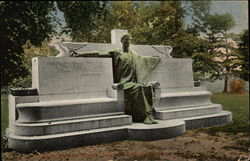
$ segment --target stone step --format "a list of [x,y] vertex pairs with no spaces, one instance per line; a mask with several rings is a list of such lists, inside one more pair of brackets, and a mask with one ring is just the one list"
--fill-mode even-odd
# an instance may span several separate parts
[[101,128],[113,127],[127,125],[132,124],[132,120],[131,116],[127,115],[117,115],[113,116],[108,116],[91,118],[79,119],[73,120],[59,121],[40,123],[15,123],[13,132],[17,135],[24,136],[34,136],[47,135],[63,133],[72,132],[76,131],[89,130]]
[[185,133],[186,129],[193,129],[198,128],[218,125],[226,123],[232,121],[232,113],[227,111],[221,111],[221,112],[214,114],[205,115],[171,120],[157,120],[158,124],[147,125],[142,123],[134,123],[130,125],[87,130],[71,132],[57,134],[37,136],[22,136],[14,134],[9,128],[7,131],[7,135],[9,140],[9,144],[10,148],[16,149],[17,151],[26,152],[30,152],[33,150],[37,150],[41,151],[50,150],[63,149],[71,147],[104,143],[109,142],[129,139],[130,140],[141,140],[146,141],[164,139],[174,137],[181,135]]
[[159,124],[147,125],[142,123],[138,123],[129,125],[113,127],[104,128],[88,130],[79,131],[48,135],[36,136],[22,136],[14,134],[12,131],[8,131],[9,146],[17,151],[28,152],[35,150],[41,151],[48,150],[63,149],[71,147],[104,143],[108,142],[126,140],[126,139],[133,140],[153,140],[164,139],[174,137],[181,135],[185,133],[185,122],[181,120],[174,120],[176,121],[168,120],[159,120]]
[[122,106],[119,105],[116,98],[96,98],[94,99],[81,99],[61,101],[46,101],[42,102],[24,103],[17,104],[16,107],[18,114],[17,122],[21,122],[25,123],[32,122],[44,122],[53,121],[66,120],[71,118],[75,118],[83,116],[90,117],[88,116],[94,115],[112,113],[123,112]]
[[206,127],[215,126],[227,123],[232,121],[232,113],[229,111],[224,111],[222,110],[221,112],[213,114],[197,116],[190,117],[184,118],[182,118],[183,122],[184,120],[186,125],[186,130],[196,129],[198,128],[202,128]]
[[158,110],[168,109],[172,109],[181,108],[189,106],[200,106],[204,105],[211,104],[210,97],[211,97],[211,93],[208,91],[186,91],[184,92],[176,92],[162,93],[160,97],[159,103],[156,104],[155,108]]
[[182,118],[195,116],[206,115],[210,114],[219,113],[220,112],[222,107],[221,106],[220,104],[208,104],[210,105],[198,106],[178,109],[162,110],[156,110],[155,114],[156,118],[163,120],[167,120],[174,119]]

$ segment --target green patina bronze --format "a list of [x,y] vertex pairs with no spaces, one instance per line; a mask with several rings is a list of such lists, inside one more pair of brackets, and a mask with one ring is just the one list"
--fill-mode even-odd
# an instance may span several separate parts
[[132,115],[133,122],[143,122],[147,124],[151,124],[156,123],[152,116],[152,110],[154,94],[153,90],[152,85],[147,83],[148,77],[153,71],[153,70],[157,65],[160,60],[160,57],[145,56],[141,56],[133,51],[129,50],[130,35],[126,34],[122,38],[121,40],[123,44],[123,50],[115,50],[107,52],[74,52],[73,57],[111,57],[113,62],[114,81],[124,86],[125,104],[125,113],[131,115]]

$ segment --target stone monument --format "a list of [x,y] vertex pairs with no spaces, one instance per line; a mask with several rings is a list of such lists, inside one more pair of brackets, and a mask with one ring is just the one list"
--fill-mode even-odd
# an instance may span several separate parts
[[34,150],[47,150],[100,143],[127,139],[136,140],[153,140],[169,138],[184,134],[187,129],[199,128],[222,124],[231,121],[232,117],[231,112],[223,111],[220,104],[214,104],[210,102],[211,93],[201,87],[194,87],[192,64],[192,59],[176,59],[171,57],[172,47],[168,46],[146,45],[131,45],[131,49],[141,55],[150,56],[160,55],[161,60],[150,77],[149,82],[160,82],[160,86],[155,89],[156,99],[154,103],[155,113],[155,118],[159,124],[148,125],[141,123],[132,123],[131,116],[124,114],[123,90],[117,87],[113,80],[111,58],[71,58],[70,55],[72,50],[87,52],[94,52],[92,51],[104,52],[121,47],[120,41],[120,37],[128,31],[124,30],[111,30],[111,44],[105,43],[90,43],[64,42],[55,46],[60,52],[58,56],[53,58],[45,57],[32,58],[32,88],[19,90],[14,88],[9,96],[9,126],[8,130],[9,146],[14,149],[26,152]]

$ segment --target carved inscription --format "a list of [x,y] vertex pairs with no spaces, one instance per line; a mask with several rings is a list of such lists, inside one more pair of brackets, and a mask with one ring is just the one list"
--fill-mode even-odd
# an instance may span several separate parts
[[103,73],[105,68],[105,64],[103,62],[99,62],[85,61],[84,63],[76,62],[47,62],[47,65],[51,67],[48,68],[52,68],[55,71],[59,73],[78,73],[80,72],[82,74],[99,74]]
[[157,73],[173,72],[187,71],[189,70],[188,65],[188,64],[181,62],[161,62],[157,67],[154,72]]

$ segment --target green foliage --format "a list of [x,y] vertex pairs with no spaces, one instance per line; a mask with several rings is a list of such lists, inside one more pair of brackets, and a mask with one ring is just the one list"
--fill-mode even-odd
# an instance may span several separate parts
[[232,44],[228,43],[228,37],[227,33],[235,24],[235,22],[231,14],[227,13],[223,14],[218,14],[216,13],[212,15],[210,14],[206,15],[205,19],[204,20],[204,28],[203,32],[206,36],[206,38],[212,45],[211,50],[210,48],[209,52],[212,58],[210,64],[213,65],[213,66],[209,72],[210,74],[210,79],[215,79],[223,77],[225,77],[225,81],[224,92],[228,92],[228,86],[227,88],[228,81],[228,77],[236,73],[236,68],[238,65],[237,60],[238,58],[236,53],[235,52],[235,48]]
[[[239,65],[236,59],[238,58],[237,53],[236,55],[235,49],[232,45],[228,43],[228,37],[232,37],[235,38],[235,35],[233,34],[228,35],[227,33],[231,28],[235,26],[235,22],[231,14],[227,13],[223,14],[210,14],[211,0],[207,1],[195,1],[187,2],[191,4],[189,12],[191,15],[193,21],[186,31],[186,33],[192,34],[196,36],[202,34],[204,34],[207,40],[207,41],[211,43],[210,48],[206,53],[207,55],[201,58],[199,53],[195,53],[192,58],[198,58],[193,62],[196,62],[197,66],[205,72],[209,73],[210,77],[209,79],[217,79],[225,76],[225,84],[227,84],[228,79],[229,75],[235,74],[235,68]],[[225,49],[225,53],[217,49]],[[225,86],[225,90],[227,93],[227,86]],[[204,59],[207,61],[204,64]],[[218,59],[223,60],[218,62]]]
[[227,37],[232,39],[233,40],[237,42],[240,41],[240,34],[233,33],[229,33],[228,35],[227,33]]
[[23,60],[23,54],[24,52],[22,46],[29,40],[32,45],[41,45],[41,42],[50,37],[54,32],[53,28],[55,25],[56,20],[51,14],[54,9],[54,2],[50,1],[46,2],[39,1],[35,2],[30,2],[26,1],[22,2],[14,1],[5,1],[0,3],[0,22],[1,34],[0,47],[0,51],[2,55],[1,60],[1,79],[1,87],[5,86],[10,84],[14,78],[27,76],[28,72],[25,67],[25,63]]
[[111,41],[110,36],[110,31],[113,29],[125,29],[130,30],[136,22],[135,21],[136,4],[134,2],[130,1],[113,1],[108,5],[107,6],[106,10],[107,12],[105,18],[103,21],[99,20],[98,22],[97,29],[99,31],[98,34],[94,35],[92,41],[93,42],[102,42],[106,43]]
[[224,34],[233,27],[235,26],[235,22],[231,14],[227,13],[223,14],[218,14],[216,13],[212,15],[208,15],[205,20],[204,24],[206,27],[207,33],[217,34],[221,33]]
[[126,29],[130,30],[134,25],[136,23],[135,20],[136,9],[136,5],[134,2],[130,1],[113,1],[112,3],[111,1],[110,7],[108,11],[110,16],[110,19],[113,24],[113,27],[116,28],[122,29]]
[[8,96],[6,95],[1,95],[1,135],[2,137],[5,133],[5,131],[8,126]]
[[30,71],[28,72],[31,72],[31,63],[32,65],[31,59],[34,57],[42,56],[41,57],[45,56],[49,57],[56,56],[58,53],[58,51],[54,48],[48,45],[50,43],[47,41],[43,41],[40,46],[35,46],[30,43],[30,41],[27,41],[22,47],[24,51],[24,55],[23,60],[25,64],[26,69]]
[[240,39],[239,47],[238,51],[239,49],[239,54],[241,55],[239,55],[241,62],[241,66],[240,77],[247,81],[249,80],[249,30],[245,30],[241,36]]
[[130,32],[132,35],[134,43],[141,44],[160,44],[164,45],[163,42],[165,41],[176,33],[182,30],[183,28],[183,20],[182,18],[184,17],[185,11],[181,6],[181,2],[173,1],[162,1],[158,4],[156,4],[152,6],[142,6],[137,9],[135,21],[136,23]]
[[73,41],[77,41],[80,37],[82,41],[86,41],[90,42],[99,37],[100,32],[102,32],[100,27],[100,23],[101,21],[102,23],[106,16],[107,11],[106,8],[108,2],[94,1],[57,1],[57,3],[59,10],[63,12],[64,14],[66,25],[62,32],[63,32],[70,35],[73,39]]
[[172,46],[173,47],[173,51],[172,56],[179,58],[184,57],[191,57],[195,54],[200,53],[206,53],[211,47],[211,45],[205,40],[201,38],[186,33],[182,31],[175,34],[164,42],[164,44],[168,44]]
[[192,24],[188,26],[186,32],[192,34],[196,36],[206,31],[206,26],[205,28],[204,23],[206,19],[210,13],[211,1],[209,0],[206,0],[202,1],[189,1],[186,3],[190,3],[189,12],[187,13],[191,14]]
[[175,34],[169,39],[164,42],[164,44],[167,44],[173,47],[173,51],[171,55],[176,58],[192,58],[193,62],[193,69],[195,77],[195,80],[200,80],[204,77],[204,73],[206,73],[214,69],[213,58],[208,51],[210,50],[212,46],[211,45],[208,41],[199,37],[195,36],[191,34],[188,34],[183,31]]
[[56,56],[57,52],[58,53],[55,49],[50,46],[49,46],[47,41],[42,42],[41,45],[42,46],[37,47],[31,44],[30,41],[26,41],[28,42],[22,46],[24,52],[22,60],[24,63],[24,67],[28,72],[28,73],[25,77],[21,77],[15,78],[13,80],[9,86],[9,88],[28,88],[32,86],[31,70],[32,68],[32,58],[35,57],[42,57],[46,56],[47,57]]

